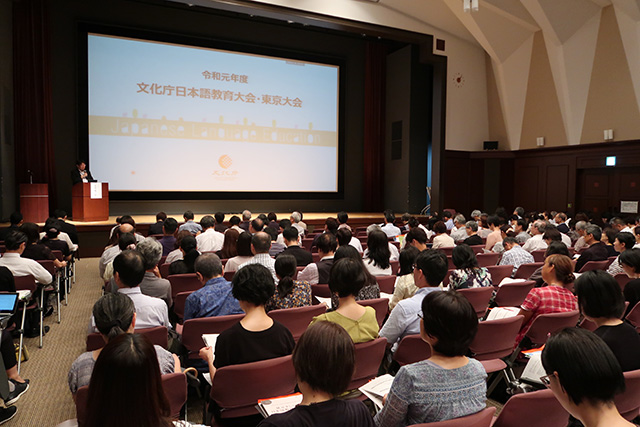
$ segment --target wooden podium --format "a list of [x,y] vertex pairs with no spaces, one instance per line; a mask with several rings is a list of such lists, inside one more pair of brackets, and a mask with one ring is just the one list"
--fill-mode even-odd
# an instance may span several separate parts
[[[78,183],[73,186],[72,193],[72,213],[74,221],[104,221],[109,219],[109,206],[108,183]],[[101,197],[92,194],[91,188],[92,184],[97,184],[101,190]]]
[[25,222],[29,222],[38,223],[45,222],[49,215],[48,184],[20,184],[19,188],[20,196],[20,210],[23,216]]

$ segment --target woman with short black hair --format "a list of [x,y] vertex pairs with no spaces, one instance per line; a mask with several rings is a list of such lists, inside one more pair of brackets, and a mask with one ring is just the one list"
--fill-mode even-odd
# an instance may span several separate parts
[[415,285],[413,274],[414,267],[413,266],[416,258],[420,252],[416,247],[407,245],[400,253],[399,260],[399,271],[394,286],[394,293],[389,305],[391,311],[401,300],[412,297],[418,289]]
[[563,407],[573,416],[578,419],[587,427],[604,426],[611,427],[634,426],[620,415],[614,403],[615,395],[625,390],[625,382],[621,368],[616,358],[606,343],[595,334],[580,328],[566,328],[548,339],[542,354],[542,362],[546,375],[540,379],[554,394]]
[[462,244],[455,247],[452,252],[452,261],[457,268],[451,272],[450,279],[449,288],[454,290],[461,289],[483,287],[492,286],[492,280],[491,275],[486,267],[479,267],[476,255],[469,245]]
[[631,250],[626,250],[620,254],[619,261],[622,268],[627,275],[631,280],[624,286],[624,292],[625,300],[629,302],[629,304],[625,316],[640,302],[640,249],[629,249]]
[[[356,301],[380,298],[380,288],[375,278],[366,267],[360,253],[356,248],[350,245],[342,246],[337,249],[334,255],[334,263],[343,258],[350,258],[362,264],[363,271],[366,278],[365,283],[356,296]],[[331,299],[331,308],[335,310],[339,307],[340,302],[336,293],[333,293]]]

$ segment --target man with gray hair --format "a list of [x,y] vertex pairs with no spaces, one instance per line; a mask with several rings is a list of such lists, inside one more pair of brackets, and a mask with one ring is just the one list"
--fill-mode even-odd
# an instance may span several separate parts
[[462,242],[470,246],[479,245],[483,245],[484,243],[481,237],[477,234],[478,230],[478,226],[477,222],[473,221],[468,221],[465,225],[465,231],[468,237]]
[[547,244],[542,238],[547,226],[546,221],[542,220],[536,220],[531,227],[531,233],[532,237],[526,241],[522,248],[523,249],[528,252],[532,252],[536,250],[543,250],[547,248]]
[[515,215],[519,218],[517,219],[522,219],[524,214],[524,208],[522,207],[516,207],[514,210],[513,215]]
[[585,240],[586,229],[588,225],[586,221],[578,221],[575,226],[576,233],[580,236],[574,244],[574,248],[576,252],[579,252],[588,246]]
[[304,237],[305,233],[305,229],[304,227],[300,225],[300,223],[302,219],[302,215],[297,211],[293,211],[290,217],[291,225],[291,226],[297,229],[300,236]]
[[461,214],[459,214],[454,217],[454,228],[451,230],[450,237],[452,237],[456,243],[463,241],[467,238],[466,225],[466,218]]
[[136,249],[142,257],[145,271],[143,279],[139,286],[142,294],[162,299],[166,304],[169,309],[172,305],[171,283],[166,279],[161,278],[158,268],[158,264],[162,256],[163,249],[161,243],[152,237],[147,237],[137,245]]
[[609,254],[605,243],[601,242],[602,232],[601,228],[599,226],[590,224],[586,227],[585,234],[585,243],[590,246],[583,251],[575,263],[575,270],[573,271],[579,272],[586,263],[590,261],[604,261],[608,259]]
[[239,225],[240,228],[246,232],[249,232],[249,228],[252,214],[250,210],[244,210],[242,213],[242,221]]
[[472,220],[476,221],[474,222],[479,222],[481,218],[482,213],[481,211],[476,209],[477,210],[473,210],[470,215]]
[[197,318],[211,317],[236,314],[242,314],[243,312],[237,300],[233,297],[231,284],[223,276],[224,270],[220,259],[216,254],[208,253],[198,257],[195,263],[196,276],[204,286],[188,296],[185,303],[184,318],[185,321],[190,319]]

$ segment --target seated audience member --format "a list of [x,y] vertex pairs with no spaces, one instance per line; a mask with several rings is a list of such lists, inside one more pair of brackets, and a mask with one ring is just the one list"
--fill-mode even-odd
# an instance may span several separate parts
[[273,229],[278,235],[279,231],[279,224],[277,218],[277,214],[274,212],[269,212],[267,215],[267,227]]
[[543,235],[543,240],[548,246],[551,241],[560,241],[564,243],[567,247],[571,247],[571,240],[569,236],[565,234],[558,231],[557,228],[547,227]]
[[[119,335],[134,333],[136,324],[136,314],[133,301],[125,295],[120,293],[107,293],[96,302],[93,307],[93,316],[97,329],[106,343]],[[74,396],[80,387],[89,385],[96,362],[102,349],[82,353],[73,363],[68,374],[68,383],[70,391]],[[161,374],[167,374],[180,371],[180,363],[178,357],[158,345],[154,345]]]
[[[338,221],[334,218],[330,217],[325,220],[325,222],[323,231],[323,235],[325,233],[330,233],[334,235],[335,236],[338,230]],[[321,235],[322,234],[320,234],[315,237],[311,247],[313,247],[311,248],[317,247],[317,242]]]
[[445,224],[441,221],[434,223],[433,230],[436,234],[436,235],[433,239],[432,249],[445,248],[455,247],[455,242],[446,232],[447,230]]
[[412,297],[403,300],[399,302],[391,313],[380,331],[379,335],[387,339],[388,345],[393,346],[391,351],[394,351],[397,344],[405,335],[416,334],[420,332],[420,324],[418,315],[420,311],[423,298],[429,293],[443,290],[440,286],[448,270],[448,263],[446,255],[440,251],[429,249],[421,252],[416,258],[413,272],[415,285],[418,289]]
[[631,311],[640,300],[640,249],[631,249],[623,252],[620,256],[620,263],[624,271],[631,280],[624,286],[624,292],[625,300],[629,302],[628,308],[625,313],[625,316]]
[[481,213],[480,218],[477,222],[478,222],[478,234],[481,238],[485,239],[489,238],[488,237],[493,231],[490,227],[488,223],[488,214],[484,213]]
[[238,237],[237,246],[237,256],[229,258],[225,266],[225,271],[236,271],[240,265],[253,258],[253,254],[251,248],[252,235],[247,232],[241,232]]
[[298,229],[301,236],[305,235],[307,231],[307,225],[302,221],[303,217],[302,213],[298,211],[295,211],[291,214],[290,219],[292,223],[292,226],[297,226]]
[[392,238],[396,236],[401,234],[401,230],[395,225],[395,216],[392,210],[386,210],[383,212],[384,218],[384,222],[381,226],[381,230],[387,235],[385,236]]
[[588,224],[587,221],[578,221],[575,225],[575,230],[577,235],[579,236],[577,240],[574,244],[574,248],[577,253],[588,247],[588,245],[585,240],[586,229]]
[[320,259],[317,263],[309,263],[298,275],[298,280],[306,281],[311,284],[328,283],[330,271],[334,261],[334,256],[337,246],[336,237],[329,233],[323,233],[318,242],[318,252]]
[[375,416],[376,426],[394,426],[436,422],[462,417],[476,413],[484,409],[486,405],[486,372],[480,362],[465,356],[478,330],[478,319],[472,304],[459,292],[434,292],[425,296],[421,302],[420,325],[420,336],[431,348],[432,353],[429,359],[401,367],[394,379],[391,388],[381,411]]
[[[615,217],[610,220],[609,223],[613,228],[619,232],[633,232],[633,230],[631,229],[626,221],[619,217]],[[634,223],[633,219],[630,219],[630,223]]]
[[241,234],[248,230],[244,230],[241,226],[240,228],[241,221],[240,217],[236,216],[238,215],[233,215],[229,220],[230,225],[230,229],[234,229],[240,233]]
[[522,218],[523,218],[525,212],[523,207],[516,207],[514,210],[513,214],[517,216],[519,219]]
[[635,239],[636,237],[636,243],[634,246],[634,248],[640,248],[640,226],[636,226],[634,229]]
[[578,298],[578,304],[583,315],[599,327],[593,332],[603,339],[613,352],[621,366],[623,371],[631,371],[640,369],[640,336],[634,327],[621,320],[624,310],[624,296],[616,280],[605,272],[596,270],[585,272],[575,281],[575,292]]
[[496,243],[502,240],[501,232],[500,227],[501,223],[500,218],[496,215],[492,215],[487,218],[488,227],[489,227],[491,231],[486,237],[485,251],[491,251]]
[[253,235],[264,230],[264,224],[263,222],[260,218],[256,218],[250,222],[249,229],[249,233]]
[[275,283],[277,283],[277,280],[275,270],[275,260],[268,254],[271,244],[271,238],[266,232],[258,232],[251,237],[251,250],[253,254],[252,258],[246,261],[238,267],[238,271],[249,265],[256,264],[264,265],[271,273]]
[[344,211],[342,211],[337,214],[337,219],[339,223],[339,224],[338,228],[341,229],[345,228],[352,232],[353,231],[349,225],[347,224],[349,217],[348,218],[348,213]]
[[178,274],[182,274],[195,273],[195,261],[201,255],[197,249],[197,241],[193,235],[189,236],[187,235],[182,238],[179,249],[182,252],[183,258],[172,262],[169,267],[169,275]]
[[556,225],[557,230],[562,233],[566,235],[569,231],[569,227],[566,223],[567,219],[567,215],[562,212],[558,212],[554,218],[554,221]]
[[399,261],[400,267],[395,283],[393,296],[389,303],[390,310],[393,310],[396,305],[403,300],[412,297],[418,289],[415,285],[413,274],[413,266],[416,258],[420,252],[418,249],[412,246],[406,246],[400,253],[400,257]]
[[[290,220],[288,219],[283,219],[279,221],[279,232],[278,237],[276,241],[279,243],[285,244],[284,236],[283,235],[283,231],[288,228],[292,228],[292,224]],[[298,241],[299,246],[302,242],[302,238],[299,234]]]
[[464,216],[459,214],[454,217],[454,227],[451,231],[450,237],[453,238],[456,243],[460,242],[466,239],[467,237],[466,224],[466,220]]
[[187,298],[185,303],[184,316],[184,321],[195,318],[211,317],[244,313],[243,312],[238,302],[232,294],[231,283],[226,280],[223,276],[224,271],[221,261],[215,254],[207,253],[198,257],[195,263],[196,274],[203,287],[190,294]]
[[225,216],[223,212],[217,212],[214,214],[215,224],[214,228],[217,232],[224,233],[225,233],[228,228],[228,227],[223,224],[224,222]]
[[[161,371],[154,347],[146,336],[135,334],[121,334],[109,341],[96,361],[91,379],[87,401],[86,417],[84,425],[91,426],[132,426],[185,427],[194,425],[185,421],[172,422],[169,411],[170,406],[162,386]],[[106,402],[118,402],[118,411]],[[126,398],[123,398],[123,390],[126,390]]]
[[361,254],[363,253],[363,248],[361,243],[359,239],[353,235],[351,230],[347,228],[340,228],[336,233],[336,237],[338,246],[342,246],[349,245],[353,247]]
[[605,244],[609,257],[617,257],[619,254],[619,252],[615,250],[614,244],[616,235],[620,233],[618,231],[610,227],[609,227],[602,230],[601,241]]
[[412,215],[407,212],[405,212],[405,213],[401,215],[401,224],[399,228],[400,228],[403,234],[409,231],[410,229],[409,222],[412,217]]
[[[118,253],[128,249],[132,250],[136,248],[136,239],[133,233],[124,233],[119,236],[117,244],[119,251]],[[106,265],[104,271],[103,280],[107,282],[111,281],[113,277],[113,260]],[[114,293],[117,289],[117,287],[113,281],[111,288]],[[105,288],[109,290],[109,287]]]
[[268,254],[273,257],[276,257],[288,247],[286,245],[277,242],[278,233],[273,228],[266,226],[268,227],[264,227],[264,232],[268,234],[271,240],[271,244]]
[[224,259],[229,259],[234,257],[238,255],[237,248],[237,244],[239,236],[239,232],[233,229],[229,229],[224,234],[224,239],[222,249],[216,252],[219,258]]
[[184,230],[177,233],[175,239],[175,247],[166,257],[164,263],[170,264],[175,261],[180,260],[184,258],[184,254],[180,248],[182,243],[182,238],[189,236],[194,237],[188,230]]
[[308,282],[301,281],[294,279],[297,269],[296,259],[291,255],[279,255],[275,262],[275,269],[278,280],[275,293],[271,297],[266,305],[266,310],[282,309],[308,306],[312,304],[312,299],[311,288]]
[[[39,228],[37,224],[28,222],[21,224],[20,231],[26,235],[28,240],[25,249],[21,255],[21,257],[38,261],[43,260],[52,260],[56,268],[62,268],[67,265],[66,261],[59,261],[56,256],[52,253],[50,248],[39,241]],[[63,242],[60,242],[66,249],[67,245]]]
[[468,245],[463,244],[455,247],[452,252],[452,260],[457,269],[452,271],[450,277],[449,288],[454,290],[472,288],[492,286],[492,282],[491,275],[486,267],[479,267],[476,255]]
[[579,420],[587,427],[605,426],[610,427],[635,426],[620,415],[614,403],[615,395],[625,390],[625,382],[622,370],[615,356],[603,340],[591,332],[578,328],[566,328],[549,338],[542,353],[542,364],[547,375],[539,379],[550,389],[561,404],[571,415]]
[[[624,232],[626,233],[617,233],[613,241],[613,246],[615,251],[620,254],[625,251],[633,248],[635,244],[635,237],[630,233]],[[620,263],[620,256],[618,255],[608,268],[607,273],[613,276],[624,273],[624,271]]]
[[167,218],[167,217],[166,213],[161,211],[156,214],[156,221],[155,223],[150,225],[149,227],[149,231],[148,232],[149,236],[154,235],[162,235],[163,233],[163,228],[164,222]]
[[225,235],[215,230],[215,221],[213,217],[208,214],[201,219],[200,224],[202,228],[202,232],[196,236],[197,245],[199,252],[216,252],[222,249]]
[[251,211],[245,209],[242,213],[242,221],[238,226],[244,231],[249,232],[250,223],[252,215]]
[[[120,225],[121,227],[128,224],[132,227],[132,230],[126,230],[126,232],[132,232],[134,235],[138,243],[139,242],[141,241],[145,238],[141,234],[136,231],[136,225],[135,221],[131,215],[123,215],[120,219]],[[64,238],[62,237],[62,232],[61,234],[61,238]]]
[[284,244],[286,245],[286,249],[279,253],[277,257],[288,255],[293,256],[296,260],[297,266],[306,266],[314,261],[311,253],[299,246],[298,231],[295,227],[288,227],[283,230],[282,234],[284,239]]
[[418,228],[422,229],[425,233],[428,241],[430,239],[436,234],[430,230],[418,221],[415,217],[411,217],[408,222],[409,230],[416,228]]
[[190,232],[194,235],[199,234],[202,230],[202,226],[194,221],[194,215],[192,211],[186,211],[183,215],[185,222],[179,227],[178,231],[186,230]]
[[[563,243],[559,241],[552,241],[547,248],[545,252],[545,258],[555,254],[562,255],[569,257],[569,252],[567,246]],[[540,287],[544,285],[544,281],[542,277],[542,271],[543,267],[540,267],[534,271],[528,279],[536,282],[536,287]]]
[[374,276],[387,276],[392,274],[390,263],[391,254],[389,250],[387,235],[379,231],[372,231],[367,238],[367,249],[364,261],[365,266],[369,272]]
[[177,221],[173,218],[168,218],[164,221],[163,228],[163,237],[159,241],[163,247],[163,256],[168,256],[170,252],[174,251],[176,248],[176,236],[175,236],[178,225]]
[[376,317],[376,310],[369,306],[362,306],[356,302],[356,296],[367,282],[367,276],[361,262],[350,258],[344,258],[337,261],[331,269],[331,274],[329,280],[329,287],[332,293],[337,293],[339,300],[339,307],[335,310],[314,317],[311,324],[320,321],[328,321],[336,323],[343,327],[355,343],[367,342],[377,338],[379,329]]
[[515,234],[512,229],[510,225],[506,224],[499,227],[501,235],[501,240],[495,244],[491,252],[500,254],[504,253],[504,249],[503,240],[507,237],[515,237]]
[[173,303],[172,299],[171,284],[167,279],[161,278],[158,267],[162,254],[162,246],[155,238],[148,237],[137,245],[136,250],[141,254],[143,261],[145,271],[143,279],[139,286],[142,293],[149,296],[160,298],[167,304],[167,307],[171,307]]
[[443,221],[447,230],[452,230],[454,227],[453,219],[453,215],[450,211],[446,210],[442,213]]
[[601,239],[602,231],[600,227],[596,225],[588,225],[585,234],[585,243],[590,246],[581,252],[580,256],[575,263],[575,271],[579,272],[586,263],[590,261],[603,261],[608,259],[609,253],[604,243],[600,241]]
[[[389,249],[391,254],[390,261],[397,261],[399,258],[399,251],[397,247],[391,242],[388,242]],[[367,236],[372,232],[377,230],[378,231],[382,231],[380,226],[377,224],[372,224],[367,227],[367,228],[366,232]],[[364,257],[368,256],[367,255],[367,250],[365,250],[364,253]]]
[[527,233],[527,221],[524,219],[518,219],[515,223],[514,227],[514,231],[516,234],[516,239],[518,244],[522,245],[532,237]]
[[477,222],[473,221],[468,221],[465,225],[465,230],[467,237],[461,243],[471,246],[478,245],[483,245],[484,243],[482,239],[478,234],[478,226]]
[[516,340],[519,343],[529,329],[535,318],[542,314],[574,311],[578,310],[577,299],[573,294],[566,286],[572,283],[575,278],[572,271],[571,259],[563,255],[551,255],[545,259],[542,274],[543,280],[549,286],[534,288],[529,292],[522,305],[519,314],[524,316],[523,324]]
[[[360,263],[365,271],[366,279],[365,285],[360,290],[356,297],[356,301],[380,298],[380,288],[375,278],[366,268],[363,260],[359,253],[352,246],[348,245],[336,250],[334,257],[334,263],[343,258],[350,258]],[[337,293],[332,293],[331,300],[331,308],[335,309],[339,307],[339,299]]]
[[46,269],[35,260],[20,257],[26,248],[28,239],[26,235],[19,231],[13,231],[6,236],[5,241],[6,251],[0,259],[0,265],[9,269],[14,277],[18,277],[31,275],[35,278],[36,282],[46,286],[52,282],[52,276]]
[[67,243],[59,239],[60,232],[59,225],[51,225],[51,226],[45,230],[45,235],[41,242],[44,245],[53,251],[56,250],[62,252],[64,260],[69,261],[71,260],[71,255],[72,253]]
[[317,420],[318,424],[353,427],[373,427],[374,423],[366,406],[356,399],[338,399],[337,397],[345,392],[355,369],[355,352],[354,345],[345,329],[333,322],[316,322],[304,332],[293,351],[293,363],[298,381],[298,386],[303,396],[302,402],[288,412],[273,415],[261,422],[258,427],[281,427],[311,425],[318,425],[310,420]]
[[428,239],[427,235],[422,228],[418,227],[414,227],[409,230],[405,237],[405,248],[410,247],[410,246],[415,248],[419,251],[422,251],[428,248],[427,243]]
[[23,216],[21,212],[15,211],[10,214],[10,223],[9,227],[4,228],[0,230],[0,240],[5,241],[8,234],[14,231],[19,231],[20,226],[23,224]]
[[544,233],[547,228],[547,223],[543,220],[535,220],[531,226],[530,233],[532,237],[526,241],[522,248],[528,252],[532,252],[536,250],[542,250],[546,249],[547,245],[543,238]]
[[532,255],[526,251],[519,245],[514,237],[506,237],[502,243],[505,250],[498,264],[499,265],[513,265],[511,277],[513,277],[520,266],[524,264],[534,263],[535,261]]
[[101,278],[104,276],[105,270],[108,264],[110,264],[113,260],[121,251],[121,250],[118,244],[119,239],[123,234],[128,233],[133,234],[133,227],[129,224],[125,224],[116,227],[114,232],[109,241],[109,245],[105,249],[102,254],[99,261],[99,273]]

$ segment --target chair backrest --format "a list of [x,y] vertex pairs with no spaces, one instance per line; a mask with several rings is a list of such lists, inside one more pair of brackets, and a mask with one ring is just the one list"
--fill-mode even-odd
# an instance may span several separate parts
[[543,266],[544,262],[536,262],[530,263],[520,265],[515,274],[513,278],[520,278],[527,279],[539,268]]
[[313,253],[312,254],[312,258],[314,263],[318,263],[320,261],[320,257],[319,253],[315,252]]
[[593,332],[596,328],[597,330],[597,326],[596,324],[585,317],[580,322],[578,326],[582,329],[584,329]]
[[377,376],[378,370],[384,356],[387,340],[384,338],[378,338],[368,342],[355,344],[355,353],[356,367],[350,383],[347,389],[352,390],[358,388]]
[[388,276],[376,276],[375,278],[379,286],[381,292],[389,294],[393,294],[396,280],[396,275],[390,275]]
[[542,314],[536,317],[525,335],[532,341],[533,344],[540,345],[545,343],[548,338],[548,335],[566,327],[575,327],[579,318],[579,311],[570,311],[564,312]]
[[477,360],[487,360],[501,358],[508,356],[513,352],[513,349],[524,318],[525,317],[520,315],[512,317],[487,321],[483,321],[479,323],[477,333],[472,343],[470,344],[469,349]]
[[485,247],[485,245],[483,244],[481,245],[471,245],[470,247],[476,255],[484,253],[483,251]]
[[381,327],[388,312],[389,302],[389,298],[379,298],[375,299],[359,300],[358,303],[363,306],[370,306],[374,308],[376,312],[376,319],[378,323],[379,327]]
[[484,316],[488,307],[489,302],[492,296],[494,289],[491,285],[486,287],[472,288],[464,289],[460,289],[459,292],[465,296],[469,300],[473,306],[479,318]]
[[51,253],[55,256],[58,261],[62,261],[64,258],[64,254],[59,250],[51,250]]
[[[187,381],[185,373],[174,373],[161,375],[162,386],[169,403],[171,418],[179,418],[180,412],[187,399]],[[83,425],[87,414],[87,409],[89,386],[83,386],[78,389],[76,393],[76,406],[77,418],[79,425]]]
[[55,277],[56,271],[55,265],[53,260],[38,260],[37,262],[45,268],[52,276],[53,277]]
[[403,337],[393,355],[394,360],[400,365],[403,366],[408,364],[415,363],[427,359],[431,356],[431,347],[425,342],[421,338],[420,334],[413,334],[411,335],[407,335]]
[[498,286],[503,279],[511,276],[513,269],[513,265],[495,265],[486,267],[491,275],[492,280],[492,284]]
[[302,241],[302,247],[308,251],[311,252],[312,244],[314,240],[314,238],[303,238]]
[[228,281],[232,281],[232,280],[234,276],[236,271],[234,270],[230,270],[232,271],[224,271],[223,275],[224,279]]
[[451,269],[448,269],[448,270],[442,283],[443,283],[443,286],[449,286],[450,282],[450,277],[451,273],[455,270]]
[[448,269],[456,269],[455,263],[454,265],[452,258],[452,255],[447,255],[448,265]]
[[399,261],[390,261],[391,268],[392,272],[393,275],[397,275],[399,272]]
[[167,278],[169,275],[169,273],[170,263],[160,263],[159,265],[159,269],[161,277],[163,278]]
[[451,257],[454,247],[443,247],[436,249],[439,250],[443,252],[449,257]]
[[203,285],[200,281],[195,273],[190,273],[186,274],[179,274],[167,276],[171,284],[172,299],[179,293],[184,292],[194,291],[200,289]]
[[[159,326],[157,327],[140,329],[136,329],[134,333],[145,335],[154,345],[158,345],[166,349],[168,348],[168,332],[166,326]],[[86,342],[86,351],[93,351],[104,347],[105,343],[100,333],[92,333],[87,335]]]
[[517,394],[509,398],[498,417],[496,418],[492,427],[510,427],[523,425],[523,420],[526,420],[527,427],[565,427],[568,421],[569,415],[555,397],[552,391],[548,389],[522,394]]
[[490,427],[494,415],[496,411],[496,407],[490,406],[474,414],[463,417],[437,422],[417,424],[412,425],[408,427]]
[[531,252],[532,257],[533,255],[534,261],[535,262],[544,262],[545,259],[546,249],[543,249],[539,250],[535,250]]
[[312,291],[312,295],[314,296],[318,296],[324,298],[330,298],[331,296],[331,292],[329,288],[328,284],[313,284],[311,285]]
[[323,304],[293,308],[273,310],[268,313],[270,317],[284,325],[292,334],[295,341],[297,342],[301,335],[308,327],[313,317],[317,316],[326,312],[326,306]]
[[253,415],[258,413],[256,406],[259,399],[292,394],[296,385],[296,377],[292,362],[291,355],[277,358],[244,364],[227,366],[220,368],[216,371],[214,384],[211,390],[211,397],[221,409],[221,418],[230,418]]
[[639,415],[640,411],[640,370],[624,372],[625,382],[626,388],[624,393],[618,394],[614,400],[619,413],[629,421],[631,421]]
[[526,281],[522,282],[506,283],[498,288],[494,302],[500,307],[516,307],[521,305],[529,292],[535,285],[535,281]]
[[232,315],[212,317],[185,320],[182,332],[182,343],[189,352],[189,357],[194,358],[198,358],[198,351],[205,345],[202,339],[202,334],[218,334],[229,328],[241,320],[245,314]]
[[640,334],[640,302],[638,302],[629,312],[625,318],[628,321],[634,326],[636,327],[636,329]]
[[195,291],[188,291],[186,292],[181,292],[177,294],[173,299],[173,310],[179,320],[179,323],[182,323],[182,319],[184,318],[184,313],[186,301],[187,297]]
[[589,261],[585,264],[583,266],[580,270],[579,272],[582,273],[587,271],[598,270],[606,270],[609,263],[608,259],[603,261]]
[[21,290],[29,290],[33,295],[36,289],[36,284],[34,276],[30,275],[24,276],[14,276],[15,287],[16,291]]
[[625,273],[619,273],[614,276],[620,287],[623,292],[624,290],[624,289],[627,283],[631,280],[629,276]]
[[478,263],[479,267],[482,267],[495,266],[498,262],[501,256],[501,254],[497,253],[481,253],[483,254],[479,254],[476,256]]

